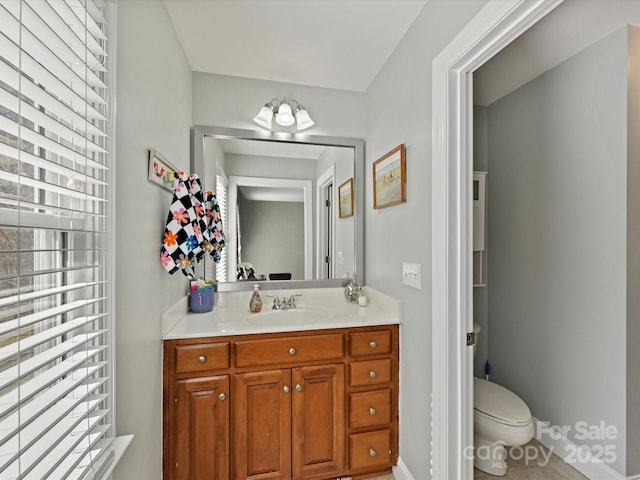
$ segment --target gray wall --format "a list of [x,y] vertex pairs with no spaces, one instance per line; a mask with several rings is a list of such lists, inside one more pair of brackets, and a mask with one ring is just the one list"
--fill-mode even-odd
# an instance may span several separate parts
[[304,202],[294,202],[254,201],[245,199],[239,191],[238,197],[242,251],[242,261],[252,263],[257,274],[264,274],[268,278],[268,273],[288,272],[292,273],[292,279],[304,280]]
[[640,473],[640,439],[640,373],[640,349],[637,344],[640,336],[640,264],[640,187],[640,134],[640,65],[636,59],[640,59],[640,29],[629,27],[628,40],[629,58],[635,60],[629,62],[627,89],[628,100],[627,117],[628,125],[627,129],[628,165],[627,194],[627,341],[627,412],[627,474],[636,474]]
[[[618,429],[615,469],[625,473],[626,378],[627,208],[627,41],[626,28],[609,36],[490,106],[489,111],[488,240],[489,257],[489,352],[495,381],[513,390],[525,400],[534,416],[553,425],[571,425],[568,437],[574,439],[576,422],[585,421],[594,426],[603,420]],[[603,439],[590,442],[603,445]],[[579,445],[590,440],[575,440]]]
[[[304,104],[316,124],[304,132],[313,135],[330,135],[363,138],[365,133],[365,97],[363,93],[244,78],[193,72],[193,123],[195,124],[255,130],[260,128],[252,120],[262,105],[274,98],[286,97],[295,99]],[[302,60],[301,68],[305,68]]]
[[[489,321],[488,314],[488,291],[491,286],[488,276],[488,264],[489,252],[486,246],[483,255],[483,280],[485,286],[473,287],[473,310],[474,320],[481,328],[480,336],[476,340],[476,351],[474,359],[474,376],[484,379],[485,369],[485,363],[488,358]],[[488,109],[484,106],[474,105],[473,118],[473,155],[474,171],[488,172],[489,168],[488,147]],[[486,240],[487,232],[486,225],[487,217],[491,212],[485,211],[485,247],[487,244]],[[485,183],[485,200],[487,186]]]
[[133,433],[135,438],[117,468],[114,479],[121,480],[161,478],[162,434],[162,352],[160,315],[186,293],[187,282],[182,274],[168,275],[160,263],[159,256],[163,232],[171,199],[171,192],[147,181],[147,148],[154,147],[178,168],[188,170],[190,154],[191,94],[191,71],[175,34],[163,2],[151,1],[118,1],[116,144],[115,160],[116,204],[116,429],[118,435]]
[[[430,479],[431,446],[430,407],[432,389],[431,368],[432,362],[431,333],[432,329],[431,302],[431,161],[431,126],[432,61],[457,33],[485,5],[484,1],[444,1],[432,0],[427,2],[419,16],[367,91],[367,105],[365,221],[365,260],[366,284],[403,301],[403,323],[401,328],[400,397],[400,456],[416,480]],[[372,209],[372,162],[402,143],[406,144],[407,166],[407,203],[378,210]],[[401,274],[403,261],[422,264],[422,291],[402,286]]]
[[[338,205],[338,187],[350,178],[354,177],[354,153],[352,148],[326,148],[317,162],[317,178],[334,165],[335,179],[332,204],[334,209],[335,223],[334,237],[335,243],[334,278],[343,278],[348,273],[352,274],[355,269],[355,216],[348,217],[340,219]],[[342,263],[339,262],[338,254],[342,254]],[[356,194],[354,182],[354,199]]]

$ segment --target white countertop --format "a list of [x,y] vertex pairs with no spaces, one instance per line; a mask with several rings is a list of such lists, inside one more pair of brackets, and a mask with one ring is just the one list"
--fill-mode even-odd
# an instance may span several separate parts
[[[234,292],[216,292],[214,310],[207,313],[190,313],[187,308],[188,302],[186,296],[162,314],[163,340],[175,339],[278,332],[399,324],[401,317],[401,306],[400,301],[365,286],[364,291],[368,301],[364,307],[346,302],[342,288],[325,288],[261,291],[263,305],[261,313],[253,314],[248,310],[252,291]],[[312,315],[313,319],[275,324],[271,319],[276,319],[275,323],[280,323],[276,317],[267,313],[272,313],[272,300],[266,294],[277,294],[280,298],[295,293],[302,293],[296,300],[297,310],[282,311],[286,316],[289,312],[302,313],[307,311],[320,312],[322,318],[318,320],[319,315]]]

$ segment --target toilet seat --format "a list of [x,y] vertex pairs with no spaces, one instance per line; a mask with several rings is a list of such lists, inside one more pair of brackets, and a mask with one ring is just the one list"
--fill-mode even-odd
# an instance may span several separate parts
[[503,424],[515,426],[523,426],[529,424],[532,420],[530,411],[525,402],[514,393],[503,387],[495,383],[482,379],[474,378],[474,409],[479,414],[490,417]]

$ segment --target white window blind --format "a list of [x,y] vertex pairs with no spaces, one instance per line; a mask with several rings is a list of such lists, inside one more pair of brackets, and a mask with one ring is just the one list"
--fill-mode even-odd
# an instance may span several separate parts
[[98,478],[112,457],[112,397],[110,270],[107,250],[111,240],[107,229],[110,217],[107,125],[110,114],[107,66],[105,5],[96,0],[0,0],[0,479],[22,479],[29,480]]
[[[216,175],[216,197],[220,210],[221,218],[222,216],[223,229],[225,229],[227,222],[227,201],[228,179],[222,170],[221,173]],[[219,281],[227,281],[228,257],[228,247],[226,247],[221,250],[220,261],[216,265],[216,279]]]

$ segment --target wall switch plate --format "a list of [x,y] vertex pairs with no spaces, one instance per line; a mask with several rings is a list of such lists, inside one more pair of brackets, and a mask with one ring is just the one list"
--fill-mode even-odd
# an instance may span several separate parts
[[402,276],[403,284],[416,289],[421,289],[421,264],[409,263],[403,262],[402,267]]
[[336,257],[337,255],[337,264],[339,265],[343,265],[344,261],[344,257],[343,252],[339,251],[338,250]]

